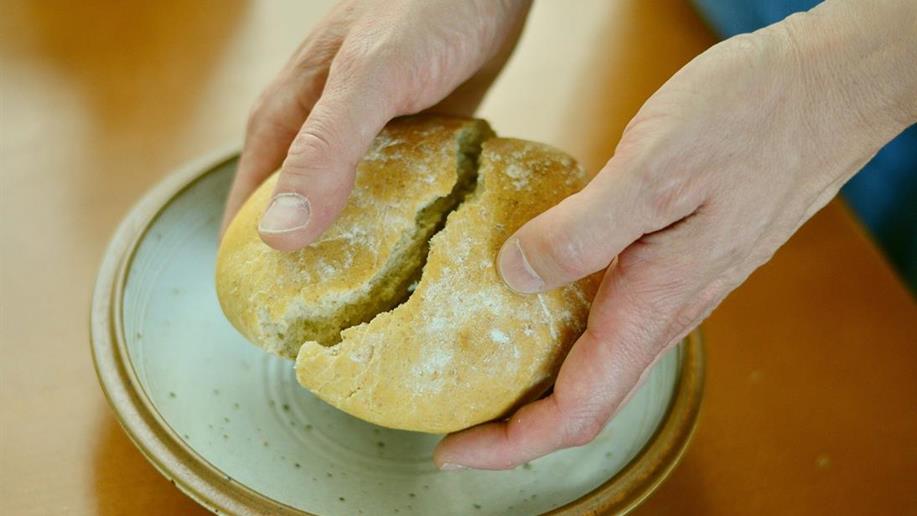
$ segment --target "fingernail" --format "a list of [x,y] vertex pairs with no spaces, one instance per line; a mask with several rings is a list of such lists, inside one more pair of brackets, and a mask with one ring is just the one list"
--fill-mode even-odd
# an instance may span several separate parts
[[540,292],[546,284],[531,266],[521,246],[518,238],[514,237],[500,250],[497,262],[498,271],[506,284],[515,291],[526,294]]
[[290,232],[303,228],[308,224],[310,216],[310,207],[306,198],[296,193],[280,193],[273,198],[268,208],[263,215],[258,226],[259,232],[273,234]]
[[455,471],[467,469],[465,466],[459,464],[449,463],[444,463],[438,468],[442,471]]

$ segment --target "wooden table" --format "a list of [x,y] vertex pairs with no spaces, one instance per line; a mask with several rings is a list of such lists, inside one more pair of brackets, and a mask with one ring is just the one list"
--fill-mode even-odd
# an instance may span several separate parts
[[[246,113],[257,93],[326,8],[326,2],[264,1],[57,2],[24,0],[4,3],[0,17],[0,86],[2,90],[0,188],[0,332],[2,380],[0,430],[0,514],[186,514],[203,512],[159,475],[133,447],[112,416],[97,385],[87,344],[89,291],[107,239],[132,202],[172,168],[215,147],[239,140]],[[896,514],[917,510],[917,317],[916,304],[846,209],[836,201],[816,216],[769,263],[729,298],[707,323],[709,362],[708,388],[699,430],[682,464],[642,510],[643,514]],[[676,69],[715,40],[681,0],[594,1],[537,3],[520,48],[481,111],[501,133],[549,142],[572,152],[594,171],[608,158],[625,124],[646,97]]]

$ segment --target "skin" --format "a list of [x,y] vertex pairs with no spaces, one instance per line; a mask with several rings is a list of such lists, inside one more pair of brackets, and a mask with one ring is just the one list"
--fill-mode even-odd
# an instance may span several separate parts
[[[496,260],[504,282],[521,293],[542,292],[604,269],[604,279],[593,304],[587,328],[564,362],[551,395],[522,407],[506,421],[488,423],[445,437],[433,457],[440,469],[507,469],[551,452],[590,442],[634,391],[651,365],[706,317],[734,289],[765,261],[888,141],[917,120],[917,3],[910,0],[829,0],[818,7],[751,34],[735,37],[714,46],[684,66],[648,100],[626,128],[612,157],[586,188],[526,224],[505,243]],[[404,1],[398,2],[343,2],[315,29],[259,101],[251,116],[239,170],[227,204],[227,222],[254,188],[282,163],[277,190],[279,213],[266,212],[260,228],[263,241],[279,250],[297,250],[317,238],[343,208],[353,183],[354,168],[375,135],[390,118],[431,108],[441,112],[471,113],[511,52],[530,6],[524,1]]]

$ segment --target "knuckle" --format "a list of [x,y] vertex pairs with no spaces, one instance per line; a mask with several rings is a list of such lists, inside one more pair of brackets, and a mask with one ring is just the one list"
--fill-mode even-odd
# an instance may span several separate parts
[[671,328],[669,331],[670,334],[680,334],[693,328],[699,321],[706,309],[704,303],[699,300],[676,313],[672,322]]
[[559,227],[552,227],[544,231],[538,231],[533,234],[536,241],[535,250],[538,254],[538,261],[548,271],[539,271],[559,274],[564,279],[575,279],[594,272],[593,259],[589,248],[583,239]]
[[573,238],[565,237],[549,245],[549,249],[548,256],[562,274],[566,277],[578,277],[592,272],[589,267],[590,261],[587,257],[587,254],[580,242]]
[[699,203],[692,196],[691,179],[685,171],[679,170],[668,161],[654,158],[649,160],[646,164],[641,175],[641,185],[647,205],[649,219],[663,223],[670,223],[689,215]]
[[313,180],[312,168],[298,163],[292,163],[288,159],[282,167],[279,182],[279,184],[286,185],[307,185],[312,178]]
[[290,146],[289,151],[289,156],[294,158],[307,157],[313,162],[317,159],[321,159],[331,155],[332,146],[328,138],[322,135],[321,132],[313,129],[305,128],[297,134]]
[[601,421],[593,417],[574,418],[572,421],[568,420],[564,434],[563,443],[566,447],[576,447],[585,445],[591,442],[600,433],[604,426]]
[[669,178],[659,178],[650,190],[647,196],[649,203],[649,208],[652,219],[670,221],[668,220],[678,218],[679,206],[683,200],[682,187],[674,181]]
[[[619,171],[624,174],[621,178],[635,201],[642,221],[644,233],[651,233],[689,215],[698,207],[703,196],[701,185],[702,179],[683,162],[672,156],[671,147],[691,149],[692,143],[681,143],[676,136],[672,136],[668,128],[663,126],[649,127],[657,122],[641,122],[629,130],[628,143],[622,142],[619,146],[627,147],[613,158],[619,161]],[[640,131],[648,134],[635,136]]]

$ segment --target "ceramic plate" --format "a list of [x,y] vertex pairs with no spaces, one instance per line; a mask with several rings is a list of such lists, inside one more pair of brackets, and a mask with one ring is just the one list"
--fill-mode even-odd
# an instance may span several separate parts
[[172,176],[142,200],[121,225],[105,257],[93,300],[93,349],[101,384],[128,434],[155,466],[181,489],[213,511],[236,513],[392,514],[534,514],[552,511],[627,510],[644,498],[673,467],[690,437],[700,400],[702,373],[699,339],[694,335],[659,361],[640,390],[595,441],[583,447],[562,451],[507,472],[438,472],[431,463],[431,451],[441,436],[391,430],[360,421],[318,400],[296,383],[292,363],[265,353],[245,341],[222,316],[214,290],[214,264],[222,205],[235,170],[235,156],[224,157],[195,163]]

